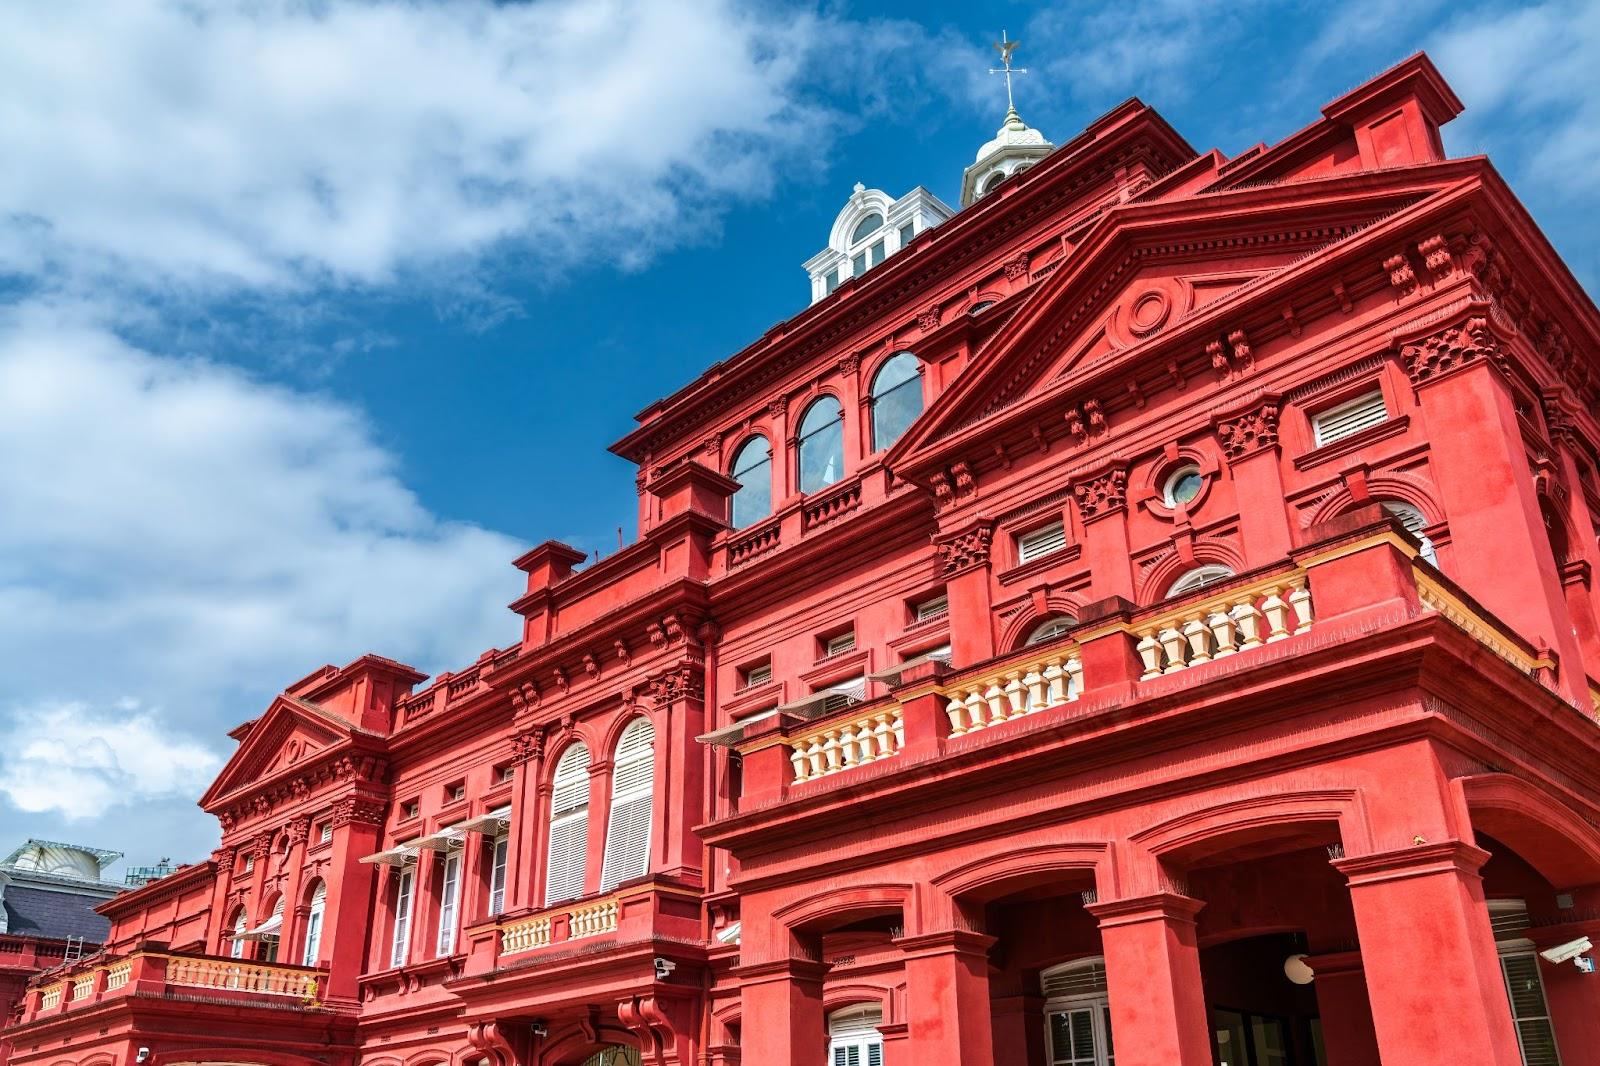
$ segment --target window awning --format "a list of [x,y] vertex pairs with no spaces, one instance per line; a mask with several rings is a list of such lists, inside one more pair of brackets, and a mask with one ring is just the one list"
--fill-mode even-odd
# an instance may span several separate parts
[[274,912],[270,917],[257,926],[237,934],[232,938],[238,940],[257,940],[276,939],[279,935],[283,920],[283,915],[280,909]]
[[440,852],[446,852],[460,847],[464,843],[465,833],[458,825],[444,828],[415,840],[411,842],[411,846],[418,849],[424,849]]
[[511,807],[506,805],[483,814],[456,824],[448,830],[463,833],[475,833],[493,836],[505,831],[509,826],[511,814]]
[[360,858],[360,862],[374,864],[390,865],[399,867],[409,865],[417,859],[418,849],[413,842]]
[[905,670],[929,661],[938,661],[949,667],[952,661],[951,647],[947,644],[914,656],[894,666],[867,675],[869,680],[884,683],[897,683]]
[[858,676],[769,710],[743,719],[732,725],[698,736],[697,741],[714,746],[731,746],[744,740],[746,728],[756,722],[780,714],[788,715],[804,720],[813,720],[865,701],[866,677]]

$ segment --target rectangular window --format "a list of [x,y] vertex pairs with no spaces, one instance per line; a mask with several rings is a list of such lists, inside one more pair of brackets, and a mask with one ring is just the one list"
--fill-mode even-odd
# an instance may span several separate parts
[[1060,520],[1049,525],[1032,531],[1017,538],[1017,553],[1019,562],[1025,563],[1060,550],[1066,546],[1066,533],[1064,525]]
[[825,280],[825,294],[830,294],[837,289],[840,282],[839,270],[836,268],[827,273]]
[[941,617],[947,614],[949,609],[948,598],[947,594],[941,594],[915,605],[914,612],[914,621],[921,622]]
[[743,673],[742,688],[752,688],[769,683],[773,679],[771,662],[767,662],[747,668]]
[[823,659],[843,654],[854,650],[856,645],[853,629],[826,639],[822,643],[822,649]]
[[1347,402],[1338,405],[1313,417],[1315,445],[1319,447],[1347,437],[1388,420],[1388,414],[1381,390],[1374,390]]
[[446,786],[445,793],[447,803],[463,801],[467,798],[467,792],[465,784],[461,781],[453,784]]
[[515,775],[515,765],[511,763],[507,763],[498,767],[495,773],[495,780],[502,783],[512,781]]
[[332,840],[333,828],[330,821],[321,824],[319,831],[319,843],[326,843]]
[[255,862],[253,853],[245,856],[243,871],[245,873],[249,873],[253,871]]
[[852,277],[859,277],[865,273],[867,268],[867,257],[866,252],[861,252],[854,256],[852,262]]
[[412,819],[420,816],[420,803],[414,800],[404,802],[401,806],[401,816],[405,819]]
[[1524,1066],[1555,1066],[1559,1061],[1536,954],[1529,952],[1502,953],[1500,960],[1522,1056]]
[[446,855],[442,872],[436,957],[444,957],[453,953],[456,939],[457,915],[459,902],[461,855],[458,849]]
[[869,250],[869,266],[875,266],[881,264],[884,260],[886,256],[886,246],[884,240],[879,240],[873,244]]
[[900,247],[904,248],[912,241],[915,235],[915,230],[914,223],[906,223],[900,227],[899,232]]
[[391,946],[390,967],[402,966],[406,961],[412,905],[412,895],[414,871],[406,868],[400,873],[397,885],[393,932]]
[[830,686],[824,690],[828,694],[823,706],[825,711],[830,713],[865,701],[866,679],[863,675]]
[[504,910],[509,838],[507,834],[501,834],[494,839],[491,867],[489,909],[489,915],[498,915]]

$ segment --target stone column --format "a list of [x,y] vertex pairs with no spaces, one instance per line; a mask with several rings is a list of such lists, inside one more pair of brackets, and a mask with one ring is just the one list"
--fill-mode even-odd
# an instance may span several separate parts
[[[329,960],[329,974],[323,999],[356,1003],[364,953],[374,925],[374,869],[358,860],[377,851],[384,808],[380,800],[363,798],[350,798],[339,801],[334,807],[331,857],[327,871],[328,894],[325,901],[322,955]],[[386,955],[377,969],[388,968]]]
[[1204,903],[1172,892],[1090,905],[1086,908],[1099,920],[1105,961],[1112,1027],[1119,1066],[1212,1066],[1212,1042],[1201,978],[1195,918]]
[[288,965],[301,965],[303,958],[303,935],[308,909],[303,898],[304,870],[310,827],[310,816],[301,816],[291,821],[287,829],[291,847],[285,858],[285,876],[283,890],[285,904],[279,938],[278,963]]
[[1247,567],[1254,568],[1286,558],[1292,546],[1292,534],[1284,501],[1285,496],[1278,443],[1279,404],[1276,396],[1260,400],[1246,410],[1217,420],[1216,432],[1233,478],[1238,511],[1241,516],[1240,531]]
[[983,661],[995,655],[993,634],[990,555],[994,522],[980,519],[951,532],[937,534],[935,546],[946,582],[953,664],[957,667]]
[[764,1066],[815,1066],[826,1062],[827,1040],[821,984],[828,968],[822,963],[794,958],[742,966],[733,972],[741,980],[741,1060],[746,1063],[760,1063]]
[[[543,789],[545,735],[543,729],[528,729],[513,737],[513,761],[516,766],[509,821],[504,911],[540,906],[544,852],[541,842],[543,829],[547,822],[547,790]],[[527,685],[521,703],[514,696],[513,703],[519,711],[530,702],[534,691]],[[483,906],[486,914],[488,904],[486,879]]]
[[1315,973],[1314,986],[1328,1066],[1382,1066],[1359,952],[1340,952],[1306,957],[1304,961]]
[[905,955],[909,1031],[904,1061],[911,1064],[954,1061],[966,1066],[994,1066],[993,1012],[989,1001],[988,950],[996,941],[993,937],[968,931],[955,930],[902,937],[896,942]]
[[1092,574],[1094,596],[1098,599],[1116,596],[1133,601],[1135,592],[1127,528],[1126,496],[1127,470],[1113,467],[1085,477],[1073,483],[1072,489],[1084,530],[1083,559]]
[[1468,1062],[1485,1066],[1520,1066],[1520,1056],[1478,871],[1489,853],[1457,840],[1334,861],[1349,883],[1375,1033],[1383,1062],[1420,1066],[1443,1066]]

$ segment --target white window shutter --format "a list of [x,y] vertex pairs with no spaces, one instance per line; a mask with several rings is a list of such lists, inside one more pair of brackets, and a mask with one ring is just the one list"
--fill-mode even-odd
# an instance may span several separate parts
[[545,905],[583,895],[587,854],[589,783],[589,751],[580,741],[570,746],[559,760],[552,782],[552,807],[546,875]]
[[1063,549],[1066,545],[1066,531],[1063,523],[1058,521],[1017,538],[1019,562],[1026,562]]
[[606,891],[627,880],[642,876],[648,872],[653,802],[654,750],[654,729],[648,719],[639,718],[626,727],[618,743],[613,772],[612,798],[607,827],[607,839],[600,890]]
[[1388,420],[1388,414],[1381,390],[1374,390],[1313,417],[1315,444],[1319,447],[1349,436]]

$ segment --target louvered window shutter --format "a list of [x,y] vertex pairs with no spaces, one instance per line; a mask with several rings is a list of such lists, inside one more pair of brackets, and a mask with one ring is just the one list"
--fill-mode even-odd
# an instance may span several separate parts
[[1560,1066],[1536,954],[1529,952],[1502,955],[1501,963],[1520,1045],[1524,1066]]
[[1374,390],[1346,403],[1337,406],[1314,417],[1313,424],[1316,445],[1320,447],[1384,422],[1389,418],[1381,390]]
[[495,838],[493,846],[490,887],[489,914],[498,916],[505,908],[505,894],[509,838],[503,834]]
[[653,800],[654,730],[648,719],[639,718],[626,727],[619,741],[613,771],[613,784],[601,885],[601,890],[606,891],[626,880],[642,876],[648,872]]
[[546,879],[546,905],[583,895],[586,863],[589,790],[589,752],[581,742],[569,747],[558,762],[552,783],[552,806]]
[[402,965],[406,960],[409,935],[412,901],[413,871],[407,869],[400,874],[397,890],[390,963],[391,967]]
[[1058,521],[1017,538],[1019,562],[1026,562],[1060,550],[1066,546],[1066,533],[1064,524]]

